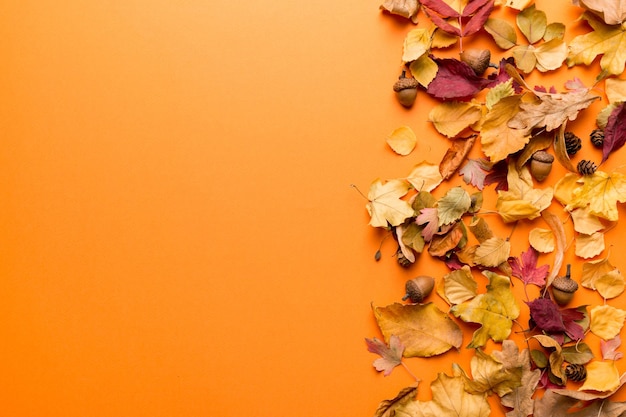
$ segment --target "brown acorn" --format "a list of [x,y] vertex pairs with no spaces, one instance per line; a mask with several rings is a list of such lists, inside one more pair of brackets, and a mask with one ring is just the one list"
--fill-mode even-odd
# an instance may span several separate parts
[[554,159],[554,156],[545,151],[536,151],[531,158],[530,167],[530,172],[533,177],[538,181],[543,181],[547,177],[551,170]]
[[408,299],[413,303],[420,303],[432,292],[434,285],[434,278],[425,275],[421,275],[417,277],[406,282],[405,287],[406,295],[401,299],[404,300]]
[[465,63],[469,65],[474,71],[476,75],[481,75],[485,72],[488,67],[490,63],[491,54],[490,50],[486,49],[466,49],[460,53],[460,60]]
[[578,288],[578,283],[571,278],[570,267],[572,266],[568,263],[566,275],[555,278],[552,284],[552,292],[554,299],[556,303],[562,306],[568,303],[572,299],[574,294]]
[[406,77],[406,71],[403,71],[399,78],[394,85],[393,88],[396,94],[397,99],[401,105],[408,108],[412,106],[415,101],[417,93],[417,90],[419,83],[413,78]]

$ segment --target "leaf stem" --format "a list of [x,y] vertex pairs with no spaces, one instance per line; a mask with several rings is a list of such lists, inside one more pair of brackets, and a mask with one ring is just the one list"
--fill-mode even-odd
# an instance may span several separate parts
[[408,372],[410,376],[416,380],[416,382],[420,382],[421,381],[408,367],[404,361],[401,361],[402,366],[403,366],[406,371],[407,372]]

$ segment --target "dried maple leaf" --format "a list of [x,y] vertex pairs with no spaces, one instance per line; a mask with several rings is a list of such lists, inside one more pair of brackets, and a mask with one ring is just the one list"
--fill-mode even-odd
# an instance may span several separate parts
[[525,285],[532,284],[541,287],[545,285],[545,280],[549,272],[549,265],[543,265],[537,268],[538,255],[537,251],[531,247],[526,251],[521,253],[520,259],[513,257],[508,260],[511,266],[513,275],[523,281]]
[[610,154],[624,146],[626,142],[626,127],[623,121],[626,117],[626,103],[622,102],[613,109],[608,118],[606,126],[604,130],[603,154],[601,163],[607,160]]
[[414,212],[409,203],[401,199],[409,191],[409,184],[404,181],[395,179],[384,182],[378,178],[371,185],[368,194],[369,203],[365,206],[371,217],[370,225],[374,227],[381,227],[396,226],[402,223],[408,218],[414,216]]
[[402,359],[404,348],[398,336],[392,335],[389,342],[389,346],[382,341],[375,337],[371,339],[365,338],[368,351],[381,356],[382,357],[377,359],[372,363],[376,370],[380,372],[383,371],[385,376],[390,375],[394,368],[402,363]]
[[414,24],[417,23],[417,16],[419,9],[419,2],[416,0],[385,0],[380,8],[385,10],[392,14],[398,15],[412,20]]
[[445,181],[449,179],[458,169],[472,148],[476,140],[476,136],[474,135],[464,139],[458,139],[453,142],[451,146],[446,152],[439,165],[440,172]]
[[435,234],[439,230],[438,221],[438,208],[425,208],[420,210],[420,214],[416,217],[416,223],[419,225],[424,226],[422,230],[422,236],[426,242],[430,242]]
[[462,342],[462,333],[459,327],[447,314],[443,312],[433,303],[421,304],[406,304],[395,303],[386,307],[373,307],[374,315],[384,337],[385,341],[389,341],[392,335],[396,335],[405,347],[404,357],[428,357],[441,354],[453,348],[459,348]]
[[493,351],[492,356],[503,364],[508,370],[517,368],[521,370],[521,384],[512,391],[501,398],[501,404],[506,407],[513,409],[505,414],[508,417],[526,417],[532,413],[534,404],[533,396],[537,385],[541,376],[541,371],[538,369],[531,370],[529,349],[524,349],[521,353],[514,341],[506,340],[502,344],[502,351]]
[[626,29],[620,25],[608,25],[590,13],[585,13],[582,18],[592,27],[593,31],[583,35],[576,36],[569,44],[570,51],[566,61],[569,67],[580,64],[589,65],[598,55],[602,55],[600,62],[601,69],[612,75],[618,75],[623,72],[626,59],[624,52],[626,49]]
[[427,87],[427,93],[441,100],[451,100],[468,101],[475,96],[478,92],[492,84],[492,81],[477,76],[472,68],[467,64],[458,60],[450,58],[434,59],[438,67],[437,74]]
[[482,273],[489,278],[489,282],[486,293],[478,295],[470,300],[452,307],[451,312],[464,321],[480,324],[482,326],[474,332],[472,340],[467,347],[471,348],[484,346],[490,338],[496,341],[502,341],[509,337],[511,331],[512,321],[518,317],[520,311],[510,287],[510,278],[488,271]]
[[459,174],[463,176],[463,179],[466,184],[470,184],[474,186],[480,190],[483,190],[485,185],[485,179],[491,166],[487,160],[481,158],[479,159],[468,159],[463,167],[459,170]]

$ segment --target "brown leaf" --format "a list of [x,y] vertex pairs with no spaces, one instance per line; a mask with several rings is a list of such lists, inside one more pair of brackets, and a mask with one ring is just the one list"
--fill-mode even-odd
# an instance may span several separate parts
[[554,138],[554,148],[556,156],[557,161],[565,168],[571,172],[577,173],[577,171],[572,164],[567,151],[565,143],[564,135],[566,128],[567,122],[564,122],[559,129],[557,133]]
[[553,232],[556,239],[556,245],[557,247],[555,253],[552,270],[546,281],[546,286],[550,286],[555,278],[559,275],[560,269],[563,263],[564,254],[566,243],[565,231],[562,222],[557,216],[545,209],[542,213],[542,217]]
[[476,140],[476,135],[473,135],[467,138],[455,140],[447,151],[439,165],[439,169],[442,176],[445,180],[449,179],[458,169],[472,148]]
[[431,240],[428,251],[431,256],[444,256],[449,251],[456,247],[464,236],[464,232],[462,222],[458,222],[444,235],[435,235]]
[[379,8],[386,10],[391,13],[410,19],[415,23],[417,23],[417,14],[419,10],[419,2],[416,0],[385,0]]
[[619,402],[595,400],[590,403],[581,403],[579,399],[564,394],[564,392],[572,392],[563,390],[547,390],[544,394],[542,398],[535,400],[534,417],[620,417],[626,410],[626,402]]
[[374,417],[393,417],[404,408],[406,404],[414,400],[416,398],[418,383],[403,389],[392,399],[382,401],[375,412]]

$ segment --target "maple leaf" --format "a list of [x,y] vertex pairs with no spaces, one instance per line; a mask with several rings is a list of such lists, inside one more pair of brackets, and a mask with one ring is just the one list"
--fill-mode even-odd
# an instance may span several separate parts
[[380,8],[387,11],[392,14],[398,15],[412,20],[414,24],[417,23],[417,14],[419,10],[419,2],[416,0],[384,0],[384,1]]
[[607,341],[603,340],[600,340],[600,344],[602,356],[603,360],[610,360],[615,361],[620,359],[623,357],[623,353],[617,351],[617,350],[621,344],[621,339],[618,334],[616,337]]
[[509,154],[514,153],[522,149],[530,141],[530,134],[520,129],[509,128],[507,125],[518,113],[520,108],[521,96],[515,95],[500,99],[487,113],[481,126],[481,142],[483,153],[493,162],[497,162],[505,159]]
[[623,122],[626,117],[626,103],[622,102],[613,110],[611,112],[604,130],[605,134],[603,144],[603,154],[601,163],[607,160],[610,154],[624,146],[626,142],[626,128]]
[[433,303],[419,304],[406,304],[395,303],[386,307],[374,307],[373,309],[376,320],[387,343],[392,335],[396,335],[405,347],[404,357],[428,357],[441,354],[454,347],[458,349],[462,342],[462,333],[459,327],[447,314],[443,312]]
[[398,336],[392,335],[389,341],[389,346],[382,341],[375,337],[371,339],[365,338],[368,351],[381,356],[381,358],[376,359],[373,363],[373,365],[377,371],[384,371],[384,376],[390,375],[394,368],[402,363],[402,359],[404,348]]
[[594,215],[604,218],[610,221],[616,221],[618,218],[617,201],[622,203],[626,201],[626,175],[616,172],[609,174],[598,170],[592,175],[583,176],[578,182],[582,182],[582,186],[577,187],[572,190],[572,197],[570,201],[567,201],[566,210],[570,211],[576,208],[583,208],[589,206],[589,212]]
[[438,208],[425,208],[420,210],[420,214],[417,216],[416,221],[418,225],[425,225],[422,231],[422,236],[426,242],[430,242],[435,234],[439,230],[438,221]]
[[439,165],[440,172],[445,181],[449,179],[457,170],[472,148],[476,140],[476,136],[474,135],[464,139],[458,139],[453,142],[451,146],[446,152]]
[[444,225],[450,224],[460,219],[463,214],[467,212],[471,205],[471,199],[468,193],[462,187],[455,187],[448,190],[444,196],[438,201],[438,226],[440,227]]
[[437,289],[438,293],[451,305],[455,304],[459,304],[472,298],[477,295],[477,283],[473,277],[470,267],[465,265],[458,269],[453,271],[445,275]]
[[461,304],[456,305],[451,308],[452,313],[466,322],[481,323],[481,327],[474,332],[469,348],[484,346],[489,338],[495,341],[503,341],[508,337],[511,331],[512,321],[519,316],[519,308],[511,291],[509,278],[490,271],[483,271],[483,275],[487,276],[489,280],[486,293],[478,295],[472,299]]
[[549,272],[549,265],[543,265],[537,268],[538,256],[538,252],[531,247],[526,251],[521,253],[520,259],[515,257],[508,259],[511,266],[513,275],[523,281],[525,285],[532,284],[541,287],[545,285],[545,280]]
[[560,312],[563,323],[565,327],[565,334],[572,340],[578,341],[583,339],[587,325],[584,326],[580,323],[585,323],[588,318],[586,312],[586,308],[584,307],[561,309]]
[[389,135],[386,140],[387,144],[390,146],[393,151],[400,155],[406,156],[412,152],[416,145],[417,141],[416,135],[410,127],[406,126],[401,126],[401,127],[394,129]]
[[468,159],[463,167],[459,170],[459,174],[463,176],[463,179],[466,184],[470,184],[474,186],[480,190],[483,190],[485,185],[485,179],[488,173],[490,166],[487,160],[480,158],[478,159]]
[[437,63],[438,69],[437,74],[427,87],[427,93],[438,99],[445,100],[453,100],[468,101],[472,98],[480,91],[490,85],[491,81],[477,76],[472,68],[467,64],[456,59],[449,58],[439,59],[433,59]]
[[576,36],[569,44],[570,51],[567,60],[567,65],[571,67],[578,64],[582,64],[589,65],[598,55],[602,55],[600,62],[601,69],[612,75],[618,75],[623,72],[626,59],[626,29],[620,25],[608,25],[593,15],[587,12],[581,17],[592,27],[593,31],[583,35]]
[[409,191],[409,184],[401,180],[396,179],[385,182],[377,178],[371,185],[368,194],[369,203],[365,206],[371,217],[370,225],[374,227],[381,227],[396,226],[402,223],[408,218],[414,216],[414,212],[409,203],[400,199]]
[[591,322],[590,323],[590,330],[599,337],[605,340],[610,340],[617,336],[620,332],[623,326],[626,315],[626,311],[607,305],[594,306],[590,311]]

